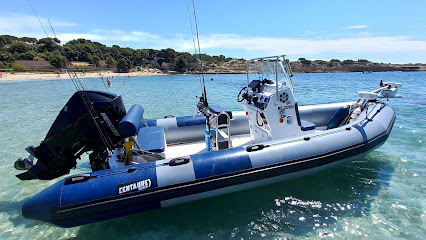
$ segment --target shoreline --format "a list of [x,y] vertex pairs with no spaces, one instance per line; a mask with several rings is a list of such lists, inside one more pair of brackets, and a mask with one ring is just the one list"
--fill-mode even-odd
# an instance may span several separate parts
[[[39,73],[4,73],[0,78],[0,82],[18,81],[35,80],[51,80],[66,79],[70,79],[69,73],[45,73],[41,72]],[[149,69],[151,70],[146,70],[142,71],[126,73],[114,73],[109,71],[89,72],[77,72],[77,76],[80,78],[99,78],[104,77],[105,81],[107,77],[123,77],[146,76],[150,76],[169,75],[153,69]]]
[[[3,74],[0,78],[0,83],[4,82],[23,81],[46,80],[56,80],[65,79],[69,80],[70,78],[69,73],[52,73],[40,72],[24,73],[20,72],[16,73],[3,73]],[[137,76],[155,76],[178,75],[185,75],[187,74],[165,73],[155,69],[143,70],[145,71],[141,71],[126,73],[116,73],[108,71],[88,72],[77,72],[77,76],[82,79],[89,78],[99,78],[104,77],[104,81],[108,77],[129,77],[129,78]],[[237,71],[231,72],[211,72],[207,71],[203,74],[209,75],[222,74],[244,74],[247,72],[241,72]],[[345,71],[298,71],[293,73],[334,73],[347,72]],[[401,71],[378,71],[381,72],[403,72]],[[425,72],[423,71],[403,71],[406,72]],[[189,74],[200,74],[198,73],[186,73]],[[349,73],[356,73],[354,72],[346,71]],[[374,73],[373,71],[368,73]]]

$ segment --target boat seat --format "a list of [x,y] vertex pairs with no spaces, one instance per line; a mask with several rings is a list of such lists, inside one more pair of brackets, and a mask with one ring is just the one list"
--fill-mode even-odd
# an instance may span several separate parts
[[216,104],[210,104],[209,106],[209,110],[214,114],[218,115],[223,112],[226,112],[228,114],[230,119],[232,119],[232,112],[224,107],[220,105]]
[[119,123],[119,130],[121,134],[125,137],[128,137],[136,135],[140,126],[141,120],[143,117],[144,110],[142,106],[138,104],[134,104]]
[[315,124],[301,119],[300,116],[299,112],[298,105],[299,104],[295,103],[295,110],[298,124],[300,127],[302,132],[303,131],[307,131],[314,130],[316,126]]
[[160,126],[155,126],[151,127],[144,127],[140,128],[137,136],[137,140],[142,150],[147,151],[158,153],[161,153],[165,151],[166,145],[164,130],[164,127]]
[[327,129],[332,129],[340,126],[340,125],[346,118],[349,114],[350,106],[345,106],[340,108],[330,117],[330,118],[327,124]]
[[303,120],[301,120],[301,130],[304,131],[314,130],[316,127],[317,126],[313,123]]

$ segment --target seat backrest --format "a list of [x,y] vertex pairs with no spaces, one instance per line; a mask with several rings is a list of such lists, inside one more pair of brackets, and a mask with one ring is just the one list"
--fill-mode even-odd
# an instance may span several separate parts
[[226,125],[228,124],[228,120],[229,116],[225,113],[220,113],[218,116],[218,121],[217,119],[218,123],[217,121],[219,128],[220,126],[221,125]]
[[135,136],[138,132],[142,117],[143,117],[144,110],[142,106],[138,104],[134,104],[136,105],[133,105],[120,122],[119,125],[119,130],[122,135],[126,137],[133,136]]
[[351,106],[345,106],[340,108],[332,115],[327,124],[327,129],[332,129],[340,126],[340,125],[347,117],[349,113],[350,107]]

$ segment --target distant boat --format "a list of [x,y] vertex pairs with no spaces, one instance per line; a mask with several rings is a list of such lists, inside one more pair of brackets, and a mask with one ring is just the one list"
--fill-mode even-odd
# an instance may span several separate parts
[[364,71],[361,73],[366,74],[371,74],[373,72],[371,71]]

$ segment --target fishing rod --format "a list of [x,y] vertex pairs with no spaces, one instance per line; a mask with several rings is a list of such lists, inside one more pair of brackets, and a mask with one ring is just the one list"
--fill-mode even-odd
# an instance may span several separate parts
[[[193,28],[192,24],[192,20],[190,12],[189,5],[187,4],[188,15],[191,29],[191,34],[193,43],[194,51],[194,55],[198,56],[195,43]],[[200,75],[199,79],[200,81],[201,93],[203,93],[203,88],[202,79]]]
[[207,95],[206,90],[204,77],[203,64],[201,57],[201,52],[199,36],[198,26],[197,19],[196,15],[195,6],[194,0],[192,0],[193,10],[195,24],[196,30],[196,34],[198,45],[198,56],[200,63],[201,69],[202,83],[203,91],[202,96],[203,94],[203,99],[204,107],[208,107]]
[[[199,108],[198,110],[204,114],[206,118],[207,128],[207,129],[210,135],[211,124],[210,126],[210,121],[209,116],[210,118],[210,113],[208,109],[208,103],[204,77],[203,62],[201,58],[201,50],[199,36],[198,25],[196,16],[195,5],[194,0],[192,0],[192,4],[194,17],[196,31],[196,35],[198,46],[198,60],[200,61],[201,71],[200,84],[201,82],[202,97],[200,98],[200,102],[197,107]],[[193,35],[192,33],[193,45],[194,43],[195,52],[197,52],[197,50],[195,46],[194,33]],[[192,24],[190,20],[191,26],[191,32],[193,33],[192,30]]]
[[[96,128],[100,135],[102,141],[108,151],[113,151],[113,145],[112,141],[106,133],[106,131],[94,107],[92,102],[88,96],[76,72],[72,68],[71,64],[67,64],[66,69],[69,76],[81,98],[89,113],[94,122]],[[46,31],[30,1],[28,0],[29,4],[40,23],[47,37],[50,38]],[[53,41],[59,44],[61,41],[57,38],[49,19],[50,26],[55,37]]]
[[55,32],[53,28],[49,18],[48,17],[48,22],[55,37],[53,40],[58,44],[62,43],[61,42],[57,37]]
[[35,10],[30,1],[31,0],[28,0],[29,4],[38,20],[45,33],[48,38],[49,38],[49,37],[42,23]]

